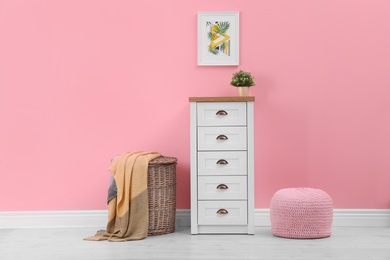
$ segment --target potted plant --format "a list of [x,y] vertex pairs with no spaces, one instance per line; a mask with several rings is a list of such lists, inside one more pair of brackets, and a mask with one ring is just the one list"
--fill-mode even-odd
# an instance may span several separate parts
[[254,86],[255,86],[255,83],[254,78],[251,73],[246,71],[241,70],[239,71],[234,73],[231,80],[231,85],[237,87],[239,96],[248,96],[249,94],[249,87]]

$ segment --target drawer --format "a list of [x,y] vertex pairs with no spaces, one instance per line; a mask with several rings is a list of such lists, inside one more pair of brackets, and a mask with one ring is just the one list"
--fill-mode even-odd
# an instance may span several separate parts
[[198,201],[198,224],[201,225],[247,225],[247,201]]
[[198,127],[198,150],[247,150],[247,134],[246,127]]
[[197,104],[197,116],[198,126],[246,126],[246,102],[201,102]]
[[246,176],[198,176],[198,199],[201,200],[247,200],[247,180]]
[[247,175],[247,151],[217,152],[198,152],[198,175]]

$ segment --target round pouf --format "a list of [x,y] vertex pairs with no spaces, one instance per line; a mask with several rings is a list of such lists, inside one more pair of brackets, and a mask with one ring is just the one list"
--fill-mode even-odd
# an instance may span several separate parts
[[270,214],[272,233],[276,236],[288,238],[322,238],[330,236],[333,219],[333,202],[330,196],[325,192],[323,190],[311,188],[288,188],[279,190],[275,193],[271,200],[270,210]]

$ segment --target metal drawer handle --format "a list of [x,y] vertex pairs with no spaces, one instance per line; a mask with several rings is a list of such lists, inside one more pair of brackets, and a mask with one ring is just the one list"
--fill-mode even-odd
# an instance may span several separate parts
[[221,159],[217,161],[216,164],[218,164],[223,165],[228,164],[228,160],[227,162],[225,159]]
[[220,135],[215,138],[218,140],[228,140],[228,137],[225,135]]
[[228,214],[228,211],[225,209],[219,209],[217,212],[217,214]]
[[229,114],[224,110],[220,110],[216,112],[216,115],[223,115],[224,116]]
[[228,189],[228,186],[224,184],[220,184],[215,188],[223,190]]

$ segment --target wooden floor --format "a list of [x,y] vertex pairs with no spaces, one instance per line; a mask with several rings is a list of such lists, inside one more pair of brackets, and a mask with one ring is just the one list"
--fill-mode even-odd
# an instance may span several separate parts
[[319,260],[323,259],[346,260],[390,260],[390,228],[366,227],[333,227],[332,236],[328,238],[303,240],[278,238],[272,235],[270,228],[256,228],[256,235],[190,235],[190,228],[182,228],[171,234],[149,237],[141,241],[121,242],[109,242],[105,241],[97,242],[85,241],[81,239],[94,234],[96,229],[87,228],[57,229],[0,229],[0,260],[47,260],[67,259],[76,260],[86,259],[95,260],[134,259],[268,259],[272,260],[283,259],[296,259]]

